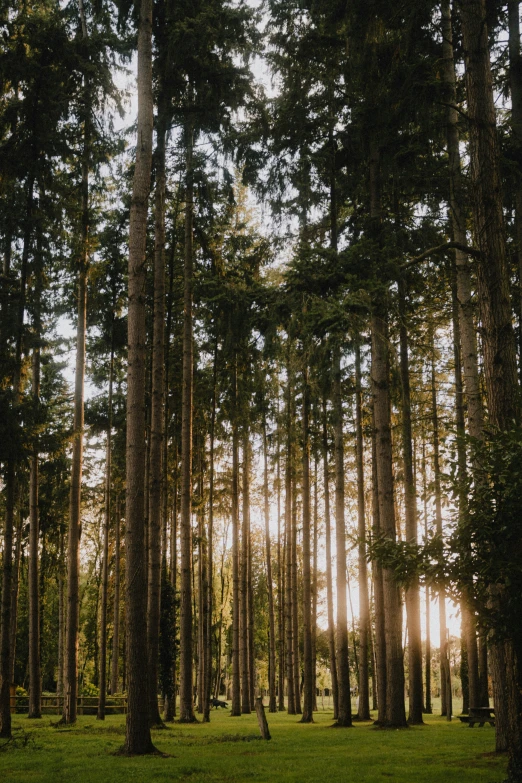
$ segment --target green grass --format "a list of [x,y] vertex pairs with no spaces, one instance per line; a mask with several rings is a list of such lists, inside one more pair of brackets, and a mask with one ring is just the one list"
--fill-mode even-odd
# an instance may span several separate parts
[[172,723],[167,729],[153,732],[154,743],[167,757],[125,757],[113,755],[124,742],[124,716],[111,716],[103,723],[82,715],[74,727],[52,727],[55,717],[30,722],[25,716],[15,716],[14,725],[17,736],[29,731],[31,736],[25,748],[21,743],[0,753],[0,782],[11,783],[142,783],[188,781],[195,783],[272,783],[277,780],[286,783],[370,783],[393,780],[403,783],[497,783],[503,779],[507,759],[494,755],[494,730],[489,727],[470,729],[456,720],[450,723],[439,717],[427,716],[427,725],[399,731],[383,731],[366,724],[357,724],[351,730],[331,729],[332,712],[316,712],[314,725],[300,725],[295,717],[281,713],[267,716],[273,739],[269,742],[261,741],[255,715],[232,718],[224,711],[212,711],[212,723],[184,726]]

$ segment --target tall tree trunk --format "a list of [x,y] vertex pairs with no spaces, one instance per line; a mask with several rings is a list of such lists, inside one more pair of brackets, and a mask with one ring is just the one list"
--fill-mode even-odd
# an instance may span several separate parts
[[331,543],[330,500],[328,454],[327,406],[325,397],[323,400],[322,423],[322,444],[324,476],[323,475],[324,491],[325,546],[326,552],[327,607],[329,656],[334,712],[333,718],[337,722],[339,705],[338,698],[337,658],[335,644],[335,632],[333,598],[332,560]]
[[105,720],[105,714],[107,665],[107,609],[108,595],[109,539],[111,512],[111,476],[112,420],[113,378],[114,366],[114,345],[113,334],[114,328],[112,324],[108,402],[108,418],[106,452],[105,501],[103,535],[102,578],[102,590],[100,620],[100,662],[99,695],[97,715],[97,720]]
[[148,490],[149,494],[147,624],[148,670],[148,689],[150,720],[151,726],[162,725],[158,704],[158,684],[159,638],[161,602],[161,545],[163,525],[162,514],[162,492],[166,492],[163,482],[164,423],[165,361],[165,194],[166,184],[165,161],[166,127],[165,106],[159,108],[155,161],[156,165],[154,275],[154,287],[151,414],[149,478]]
[[[372,562],[372,570],[374,593],[375,619],[375,643],[374,648],[375,656],[377,705],[378,711],[377,725],[385,725],[386,719],[386,647],[384,609],[384,588],[382,566],[377,558]],[[374,539],[381,535],[377,468],[377,447],[374,406],[372,401],[372,512],[373,516],[372,535]]]
[[311,583],[311,519],[310,496],[310,453],[309,430],[310,406],[310,393],[308,375],[308,352],[305,348],[303,359],[303,387],[302,420],[302,514],[303,524],[302,541],[303,563],[303,655],[304,673],[303,711],[301,723],[313,723],[313,703],[314,683],[312,650]]
[[113,612],[113,631],[112,646],[111,669],[111,681],[110,686],[112,695],[118,692],[119,676],[119,659],[120,625],[120,520],[121,515],[120,502],[120,498],[118,494],[116,501],[115,526],[114,553],[114,589]]
[[[209,476],[209,509],[208,532],[208,556],[207,560],[208,574],[207,601],[207,642],[206,659],[207,663],[206,676],[206,685],[204,719],[206,723],[210,721],[210,701],[212,694],[212,664],[213,614],[214,596],[213,592],[214,576],[213,555],[214,521],[214,476],[215,442],[216,404],[217,380],[218,344],[217,337],[214,349],[213,369],[212,404],[210,431]],[[219,677],[219,665],[217,671]]]
[[232,483],[231,494],[232,516],[232,578],[233,582],[232,629],[232,701],[231,716],[241,716],[241,688],[240,665],[240,584],[239,561],[239,447],[238,420],[238,399],[237,356],[234,356],[233,379],[232,441]]
[[348,727],[352,726],[350,681],[349,672],[349,648],[347,618],[347,577],[345,511],[345,495],[344,484],[345,478],[342,399],[341,382],[341,354],[339,345],[335,345],[333,351],[333,369],[332,398],[334,417],[335,494],[336,544],[336,584],[337,610],[336,649],[338,676],[338,713],[337,726]]
[[127,390],[126,503],[125,559],[126,621],[125,668],[128,708],[127,713],[125,751],[129,754],[146,754],[154,751],[150,731],[147,678],[143,675],[147,665],[146,622],[147,580],[147,566],[144,549],[145,535],[144,523],[145,475],[145,426],[146,340],[145,295],[146,272],[145,259],[148,204],[152,158],[153,112],[152,73],[152,0],[141,0],[138,33],[138,112],[136,158],[130,216],[129,249],[128,360]]
[[[83,134],[82,174],[81,181],[81,225],[80,256],[78,266],[78,293],[74,406],[74,436],[72,448],[71,484],[69,510],[69,524],[67,558],[67,610],[65,656],[65,682],[64,707],[62,719],[65,724],[75,723],[77,714],[78,676],[79,589],[79,561],[81,526],[81,491],[83,463],[85,356],[87,297],[87,280],[89,260],[89,215],[90,111],[90,87],[87,77],[84,75],[84,89],[86,101]],[[82,0],[79,5],[83,39],[88,39],[85,14]]]
[[313,525],[312,577],[312,660],[313,682],[313,712],[318,711],[317,700],[317,618],[318,596],[318,579],[317,581],[318,567],[319,508],[318,487],[318,464],[317,451],[314,455],[314,502]]
[[[417,545],[417,516],[416,493],[413,470],[413,460],[409,356],[408,333],[406,321],[406,286],[404,280],[399,279],[400,343],[400,363],[402,398],[402,426],[404,481],[404,500],[405,508],[406,540],[413,545]],[[406,598],[408,641],[409,699],[409,710],[408,723],[413,724],[422,724],[423,693],[422,672],[422,653],[419,584],[418,578],[414,578],[406,590]]]
[[[425,714],[432,714],[431,691],[431,608],[430,587],[426,584],[425,591],[425,606],[426,628],[425,653]],[[426,443],[423,436],[422,447],[422,466],[423,500],[424,532],[425,543],[429,541],[427,480],[426,459]]]
[[[15,642],[12,633],[13,620],[12,611],[12,597],[14,581],[13,556],[13,536],[15,521],[16,487],[16,460],[12,456],[7,460],[5,475],[5,505],[4,538],[2,573],[2,594],[0,615],[0,738],[11,738],[10,686]],[[22,255],[19,296],[15,329],[15,363],[13,375],[13,394],[15,411],[19,408],[21,400],[22,358],[28,265],[31,245],[34,198],[34,174],[30,174],[27,183],[27,202]]]
[[[22,542],[24,526],[24,519],[22,509],[19,503],[18,516],[18,521],[16,527],[15,534],[13,573],[13,582],[11,596],[11,631],[10,635],[12,640],[10,654],[10,681],[14,683],[16,656],[16,648],[18,621],[18,603],[20,584],[20,574],[22,554]],[[43,546],[42,553],[42,568],[45,551]]]
[[[292,609],[292,470],[293,447],[292,442],[292,396],[291,385],[289,379],[287,388],[286,411],[286,453],[285,476],[285,538],[286,572],[285,609],[286,643],[286,653],[288,701],[287,706],[288,714],[296,715],[296,690],[299,686],[294,681],[294,651]],[[288,366],[290,361],[290,351],[288,351]],[[289,365],[286,370],[289,372]]]
[[240,582],[241,629],[240,646],[241,686],[241,712],[249,715],[251,711],[250,696],[249,651],[248,626],[248,559],[249,537],[249,507],[250,503],[249,492],[249,474],[250,470],[249,459],[249,434],[247,425],[243,437],[242,505],[241,557],[240,568],[241,577]]
[[[297,519],[297,485],[295,465],[295,452],[292,458],[291,493],[291,608],[292,626],[294,695],[296,714],[302,715],[301,698],[301,677],[299,647],[299,613],[298,590]],[[295,443],[292,443],[292,450],[295,451]]]
[[180,653],[180,722],[195,722],[193,702],[193,661],[192,570],[192,533],[191,524],[192,502],[192,428],[193,406],[193,268],[193,163],[194,127],[193,117],[188,117],[186,129],[186,179],[184,290],[183,339],[182,431],[181,462],[181,510],[180,533],[181,569]]
[[268,596],[269,626],[269,712],[273,713],[277,712],[276,689],[276,649],[275,626],[272,568],[270,529],[269,488],[268,463],[267,429],[266,414],[263,419],[263,443],[264,465],[264,502],[265,536],[267,574]]
[[252,539],[250,531],[250,513],[249,515],[248,553],[247,587],[248,595],[248,613],[247,618],[249,662],[249,676],[250,698],[250,704],[255,706],[256,694],[256,682],[257,684],[254,632],[254,598],[252,576]]
[[[379,312],[374,311],[371,320],[372,344],[372,360],[371,369],[376,447],[376,465],[380,529],[383,537],[394,542],[396,538],[390,410],[389,379],[389,359],[387,323]],[[385,724],[390,727],[402,727],[407,725],[406,720],[404,700],[404,677],[402,639],[402,617],[400,595],[393,570],[383,566],[384,623],[386,654],[386,710]]]
[[356,460],[357,482],[358,524],[359,608],[359,695],[358,718],[362,720],[370,720],[369,691],[369,674],[368,670],[369,650],[370,615],[368,588],[366,538],[365,503],[363,436],[363,429],[361,353],[359,341],[355,347],[356,392],[355,396],[356,410]]
[[65,692],[63,721],[68,724],[75,723],[77,714],[78,674],[79,589],[79,560],[81,525],[81,490],[83,464],[85,353],[87,296],[88,248],[89,226],[89,172],[88,149],[89,141],[86,135],[84,158],[82,165],[82,217],[81,232],[82,256],[79,262],[78,285],[78,299],[74,409],[74,436],[73,440],[67,559],[67,606],[65,668]]
[[[30,489],[29,494],[30,516],[28,581],[29,611],[29,718],[41,718],[41,693],[42,689],[40,649],[39,560],[38,548],[39,538],[39,456],[38,443],[34,442],[31,456],[30,469]],[[42,324],[41,323],[41,297],[43,284],[42,271],[42,262],[41,231],[39,226],[38,234],[35,277],[35,298],[34,329],[35,345],[33,349],[32,374],[32,394],[35,411],[39,412],[40,402],[40,345]]]
[[[440,548],[442,554],[442,539],[443,535],[442,514],[442,497],[440,477],[439,430],[436,388],[435,363],[434,354],[433,335],[432,338],[431,379],[432,414],[433,458],[435,501],[436,533],[440,541]],[[451,694],[447,692],[446,686],[449,664],[447,642],[446,601],[446,593],[444,587],[440,587],[438,592],[439,608],[440,650],[440,673],[441,695],[441,715],[451,715]]]
[[204,441],[202,437],[200,461],[200,498],[199,521],[199,550],[200,554],[199,563],[199,619],[198,626],[200,643],[199,648],[199,697],[198,702],[199,710],[204,716],[203,720],[209,721],[209,705],[207,705],[208,693],[207,685],[208,657],[209,653],[208,648],[208,565],[207,555],[208,543],[205,521],[204,488]]
[[522,171],[522,61],[520,41],[520,4],[518,0],[508,0],[509,64],[509,72],[511,96],[511,119],[512,141],[514,147],[515,157],[518,167],[518,176],[515,191],[515,219],[518,265],[519,287],[519,300],[518,304],[519,316],[519,338],[520,342],[519,351],[519,372],[522,377],[522,186],[520,182],[520,175]]
[[[177,603],[176,599],[177,595],[177,577],[178,549],[177,544],[178,522],[178,447],[177,442],[175,439],[174,452],[174,470],[173,493],[173,504],[170,535],[170,578],[174,600],[173,622],[172,637],[176,641],[177,629],[177,614],[176,607]],[[176,715],[177,679],[177,667],[176,644],[174,644],[172,659],[172,699],[168,700],[165,710],[165,720],[169,721],[173,721]]]
[[[482,439],[483,420],[482,401],[478,368],[477,343],[477,332],[474,321],[474,307],[471,296],[471,279],[469,257],[460,250],[455,250],[455,288],[457,315],[454,319],[455,345],[459,355],[459,364],[464,373],[467,402],[469,434],[476,439]],[[461,168],[459,122],[458,114],[455,107],[457,102],[451,7],[450,0],[444,0],[441,6],[443,33],[443,76],[447,95],[446,128],[450,179],[449,186],[450,196],[449,201],[453,239],[463,245],[467,244],[465,215],[462,206],[465,202],[464,186]],[[467,631],[466,642],[471,706],[479,703],[478,663],[475,619],[468,608],[469,597],[464,596],[463,611],[467,613],[465,627]],[[461,472],[465,469],[465,447],[461,438],[459,465]],[[461,500],[461,515],[467,512],[467,499],[463,496]],[[457,386],[462,387],[461,370],[458,375],[456,370]],[[457,410],[459,417],[463,411],[463,399],[461,399]]]
[[[285,607],[284,548],[281,544],[281,489],[280,440],[279,417],[278,415],[277,446],[277,523],[278,527],[277,542],[277,583],[278,605],[278,711],[285,711],[284,691],[285,685]],[[279,412],[279,399],[278,401],[278,414]]]

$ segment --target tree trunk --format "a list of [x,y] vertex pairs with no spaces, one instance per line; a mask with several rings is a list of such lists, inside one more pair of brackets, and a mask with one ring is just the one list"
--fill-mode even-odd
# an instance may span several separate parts
[[[29,494],[30,516],[28,581],[29,615],[29,718],[41,718],[41,693],[42,689],[41,674],[40,644],[39,565],[38,545],[39,541],[39,456],[38,443],[34,442],[30,465],[30,489]],[[42,324],[41,323],[41,295],[43,286],[41,249],[41,230],[38,231],[37,267],[35,271],[35,302],[34,327],[35,345],[33,349],[32,376],[32,394],[35,411],[39,412],[40,404],[40,345]]]
[[[431,616],[430,587],[426,584],[425,591],[425,606],[426,628],[425,655],[425,707],[424,712],[427,714],[432,714],[431,692]],[[423,492],[424,539],[426,544],[429,539],[428,512],[427,477],[426,464],[426,445],[424,437],[422,443],[422,470]]]
[[240,665],[240,587],[239,560],[239,450],[238,415],[237,357],[234,356],[233,379],[232,441],[232,483],[231,494],[232,516],[232,537],[233,541],[232,558],[233,562],[232,566],[233,592],[232,619],[233,626],[232,633],[232,701],[231,716],[241,716],[241,688]]
[[[286,449],[285,480],[285,537],[286,571],[285,610],[286,644],[287,686],[288,692],[287,705],[288,715],[296,715],[296,689],[299,685],[294,682],[294,651],[292,609],[292,455],[292,396],[291,384],[289,379],[287,389],[286,412],[286,436],[287,440]],[[288,352],[288,366],[290,361],[290,352]],[[286,371],[289,372],[289,365]]]
[[145,295],[146,271],[145,260],[148,204],[152,158],[153,112],[152,73],[152,0],[141,0],[138,33],[138,113],[136,158],[130,216],[129,249],[128,360],[127,391],[126,503],[125,559],[126,619],[125,676],[127,691],[127,709],[125,753],[138,755],[154,752],[150,731],[147,678],[143,675],[147,665],[146,623],[147,579],[147,566],[144,549],[145,533],[144,525],[145,475],[145,424],[146,340]]
[[[392,541],[396,541],[396,531],[394,497],[392,444],[391,435],[389,382],[389,359],[387,325],[385,319],[375,310],[371,319],[372,345],[372,360],[371,369],[376,451],[376,465],[380,529],[383,536]],[[402,618],[400,594],[392,568],[383,567],[384,626],[386,655],[386,702],[385,725],[397,728],[407,726],[404,701],[404,677],[402,639]]]
[[327,406],[325,398],[323,398],[322,427],[322,442],[324,475],[323,479],[324,487],[324,507],[326,564],[327,598],[328,636],[330,666],[334,713],[333,718],[337,722],[339,705],[338,698],[337,661],[335,645],[335,631],[333,601],[333,589],[332,566],[330,510],[329,473],[328,462]]
[[[442,556],[442,539],[443,535],[442,516],[442,506],[440,472],[439,437],[439,431],[436,388],[435,366],[433,336],[432,336],[431,381],[432,413],[433,459],[435,502],[436,532],[440,542],[440,551]],[[451,714],[450,699],[451,695],[446,692],[447,672],[449,665],[447,646],[446,597],[445,589],[441,587],[438,592],[439,608],[440,648],[440,673],[441,695],[441,716]]]
[[110,686],[112,695],[118,693],[119,675],[119,651],[120,629],[120,525],[120,517],[121,515],[119,494],[116,501],[115,528],[114,555],[114,592],[112,654],[111,663],[111,682]]
[[266,414],[263,419],[263,443],[264,465],[264,502],[265,536],[267,574],[268,596],[269,626],[269,660],[268,664],[269,680],[269,712],[273,713],[277,711],[276,691],[276,650],[275,627],[271,547],[270,530],[270,513],[269,504],[270,500],[269,491],[268,460]]
[[107,661],[107,618],[108,584],[109,536],[111,512],[111,463],[112,431],[112,408],[113,386],[114,357],[113,336],[111,333],[111,347],[109,377],[108,408],[108,419],[106,453],[105,500],[103,535],[102,578],[102,592],[100,618],[100,662],[99,695],[97,715],[97,720],[105,720]]
[[240,643],[241,687],[241,714],[251,714],[250,698],[249,649],[248,626],[248,558],[249,536],[249,507],[250,503],[249,492],[249,474],[250,470],[249,459],[249,440],[248,427],[246,427],[243,437],[243,461],[242,484],[242,517],[240,579],[241,632]]
[[[293,665],[294,669],[293,673],[295,708],[296,714],[302,715],[301,698],[301,679],[299,647],[299,617],[298,584],[297,543],[297,486],[295,466],[295,454],[293,454],[292,459],[291,492],[291,606],[292,628],[293,658]],[[295,443],[292,443],[292,450],[295,450]]]
[[147,628],[149,709],[151,726],[162,725],[158,704],[158,681],[159,639],[161,600],[161,546],[163,525],[162,514],[162,492],[166,492],[163,482],[164,423],[165,361],[165,194],[166,184],[165,161],[166,126],[165,108],[161,106],[159,110],[156,147],[155,230],[154,263],[154,289],[151,414],[149,472],[148,559]]
[[[483,422],[482,401],[478,368],[477,335],[474,320],[474,307],[471,296],[471,279],[469,258],[461,250],[455,250],[455,278],[453,297],[456,301],[457,318],[455,312],[453,317],[455,334],[456,370],[455,368],[458,400],[457,413],[460,418],[456,426],[461,429],[459,460],[461,476],[460,483],[463,487],[466,456],[462,438],[464,434],[463,427],[462,370],[463,368],[467,401],[469,434],[476,439],[482,439]],[[460,155],[460,137],[458,123],[458,114],[455,108],[457,102],[452,23],[450,0],[444,0],[441,7],[443,32],[443,74],[447,95],[446,124],[450,180],[449,184],[450,196],[449,201],[453,239],[463,245],[467,244],[465,215],[462,208],[465,198]],[[468,656],[469,696],[472,707],[478,705],[478,664],[475,620],[467,606],[470,597],[464,597],[463,610],[468,616],[465,626],[467,630],[466,645]],[[467,498],[461,496],[461,514],[467,513]],[[457,372],[457,351],[459,367]]]
[[317,702],[317,621],[318,589],[317,571],[318,563],[318,539],[319,533],[318,529],[319,519],[318,477],[318,464],[317,451],[314,455],[314,504],[313,527],[312,577],[312,660],[313,682],[313,710],[315,713],[318,709]]
[[247,585],[248,595],[248,613],[247,617],[248,623],[248,639],[249,661],[249,671],[250,703],[251,706],[255,704],[257,676],[256,675],[256,660],[254,634],[254,598],[252,576],[252,540],[250,530],[250,515],[249,513],[248,556]]
[[364,466],[362,412],[362,382],[360,345],[357,341],[355,349],[356,389],[355,399],[356,407],[356,460],[357,482],[358,522],[359,609],[359,699],[358,716],[359,720],[370,720],[369,691],[369,675],[368,671],[369,649],[370,614],[368,590],[366,539]]
[[[4,539],[2,573],[2,590],[0,628],[0,738],[11,738],[10,688],[12,667],[14,659],[15,640],[12,634],[13,619],[11,601],[13,590],[13,541],[16,495],[16,461],[14,457],[7,459],[5,475],[5,504]],[[25,304],[26,300],[27,276],[32,230],[32,221],[34,198],[34,174],[30,174],[27,183],[27,199],[21,268],[19,296],[15,329],[15,363],[13,375],[13,386],[14,408],[18,410],[21,400],[21,383]]]
[[88,150],[89,141],[86,136],[84,159],[82,166],[82,215],[81,234],[82,254],[78,276],[78,301],[74,406],[74,435],[72,451],[72,462],[67,559],[67,606],[65,668],[65,692],[63,722],[67,724],[75,723],[77,714],[78,676],[79,589],[79,553],[81,529],[81,491],[83,463],[85,355],[87,294],[88,248],[89,226],[89,173]]
[[[413,545],[417,545],[417,521],[416,490],[413,471],[413,459],[409,357],[408,334],[406,320],[406,288],[404,280],[399,279],[400,347],[400,362],[402,401],[402,427],[406,540]],[[406,598],[408,641],[409,699],[409,710],[408,723],[413,724],[422,724],[423,693],[422,672],[422,652],[420,610],[419,582],[416,576],[406,590]]]
[[[206,613],[207,619],[207,641],[206,660],[207,664],[206,673],[206,685],[204,718],[205,722],[210,722],[210,700],[212,693],[212,666],[213,610],[214,598],[213,594],[214,574],[213,558],[214,516],[214,474],[215,440],[216,403],[218,347],[217,338],[214,349],[213,370],[212,403],[210,430],[209,477],[209,509],[208,532],[208,553],[207,564],[208,570],[207,603]],[[219,677],[219,666],[217,670]]]
[[509,62],[509,72],[511,96],[511,119],[512,141],[514,148],[515,159],[518,166],[518,175],[515,190],[515,221],[518,263],[519,289],[519,300],[518,304],[519,316],[520,362],[519,372],[522,377],[522,187],[520,183],[520,176],[522,172],[522,60],[520,44],[520,4],[518,0],[508,0]]
[[333,351],[333,371],[332,398],[334,417],[335,494],[336,544],[336,582],[337,604],[336,652],[338,675],[338,711],[337,726],[348,727],[352,726],[350,681],[349,670],[349,648],[347,618],[347,593],[345,507],[345,496],[344,483],[345,479],[341,377],[341,354],[339,345],[335,345]]
[[[375,559],[372,564],[372,569],[374,592],[375,618],[375,642],[374,649],[375,653],[377,696],[377,705],[378,713],[377,724],[385,726],[386,718],[386,648],[384,612],[384,589],[382,567],[379,561]],[[372,399],[372,509],[373,517],[372,534],[374,539],[381,535],[377,469],[377,448],[374,405]]]
[[[279,417],[278,415],[277,446],[277,522],[278,526],[277,549],[277,583],[278,605],[278,711],[285,711],[284,693],[285,681],[285,604],[284,553],[285,549],[281,544],[281,487]],[[278,414],[279,412],[279,399],[278,401]]]
[[182,428],[181,465],[181,516],[180,525],[181,581],[180,642],[180,723],[195,722],[193,700],[193,673],[192,558],[192,533],[191,524],[192,502],[192,429],[193,407],[193,262],[193,158],[194,130],[193,117],[187,119],[186,136],[186,181],[184,287],[183,342]]
[[304,670],[303,714],[300,723],[313,723],[313,704],[314,682],[312,649],[311,584],[311,520],[310,497],[310,444],[309,440],[310,394],[308,375],[308,353],[305,348],[303,360],[304,362],[303,371],[302,450],[302,508],[303,530],[302,536],[303,568],[303,644],[304,654],[303,658]]

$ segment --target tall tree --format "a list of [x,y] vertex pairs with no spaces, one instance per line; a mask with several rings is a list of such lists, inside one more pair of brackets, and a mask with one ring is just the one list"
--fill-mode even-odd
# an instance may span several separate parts
[[147,572],[144,550],[145,450],[145,377],[146,359],[145,284],[146,272],[145,259],[148,204],[152,158],[153,114],[152,69],[152,0],[141,0],[138,27],[138,115],[136,157],[131,204],[129,241],[128,364],[127,387],[126,524],[125,540],[126,562],[126,635],[127,697],[128,701],[125,748],[126,753],[140,755],[154,752],[150,731],[150,720],[147,682],[142,673],[147,665],[147,639],[143,632],[146,626]]
[[345,478],[343,428],[343,414],[341,380],[341,353],[339,344],[335,344],[333,351],[332,397],[334,416],[335,495],[336,545],[336,581],[337,603],[336,648],[338,676],[338,711],[337,726],[346,727],[352,726],[351,697],[349,671],[349,649],[347,615],[347,575],[346,552],[345,507],[345,493],[344,484]]

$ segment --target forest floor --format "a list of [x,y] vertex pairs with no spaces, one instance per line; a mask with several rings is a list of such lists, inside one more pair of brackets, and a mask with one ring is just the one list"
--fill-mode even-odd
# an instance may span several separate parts
[[494,730],[488,726],[470,729],[456,718],[450,723],[438,716],[426,716],[426,725],[399,731],[378,730],[368,723],[357,723],[352,730],[332,729],[332,712],[315,712],[313,725],[301,725],[296,718],[285,713],[267,714],[272,738],[269,742],[261,740],[255,714],[231,719],[229,712],[212,710],[210,724],[184,725],[174,724],[153,733],[154,744],[167,756],[129,757],[114,755],[122,745],[125,731],[124,715],[112,716],[102,723],[90,716],[80,716],[75,727],[56,727],[57,717],[51,716],[32,721],[23,716],[14,716],[15,742],[0,751],[0,781],[7,783],[136,783],[189,781],[193,783],[273,783],[376,783],[393,780],[402,783],[498,783],[503,779],[507,759],[494,753]]

